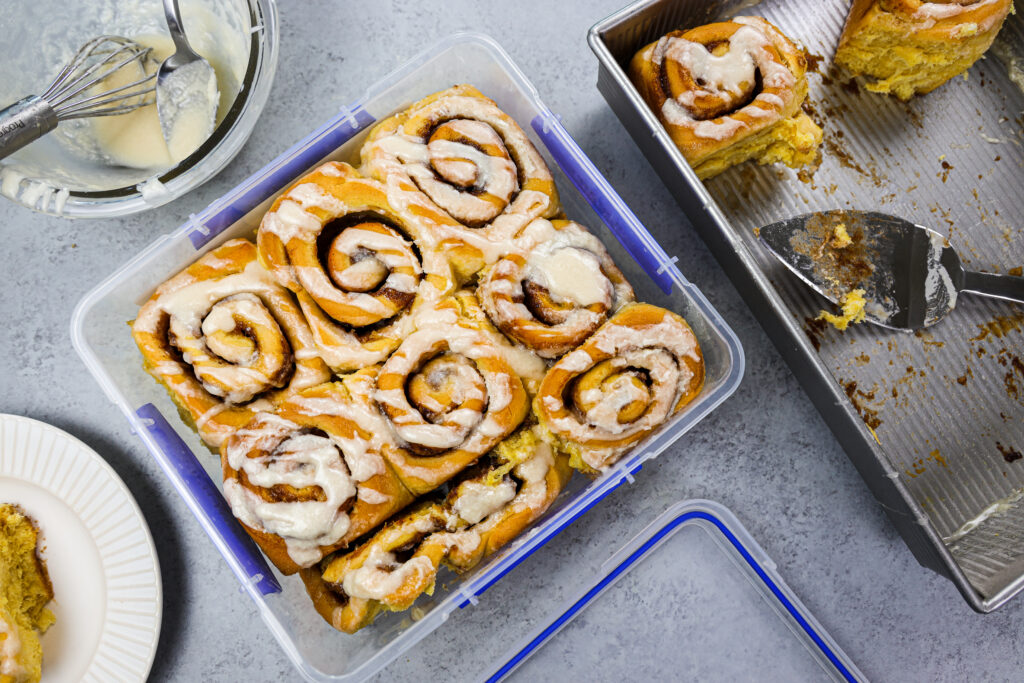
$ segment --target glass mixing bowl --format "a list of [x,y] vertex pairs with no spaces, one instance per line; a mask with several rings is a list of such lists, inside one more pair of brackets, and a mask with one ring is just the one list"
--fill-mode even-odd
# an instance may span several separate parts
[[[212,135],[197,151],[170,169],[159,171],[129,168],[106,163],[81,133],[90,123],[86,120],[62,122],[58,129],[0,162],[0,193],[32,210],[69,217],[111,217],[129,215],[167,203],[204,183],[226,166],[246,142],[267,99],[276,69],[279,39],[276,0],[180,0],[184,25],[193,43],[200,37],[222,53],[217,57],[231,68],[229,78],[219,78],[221,89],[230,93],[222,99],[218,123]],[[5,75],[0,81],[0,107],[29,95],[41,93],[78,46],[101,33],[131,37],[166,33],[161,0],[5,0],[0,17],[0,61]],[[204,31],[210,35],[192,37],[194,33]]]

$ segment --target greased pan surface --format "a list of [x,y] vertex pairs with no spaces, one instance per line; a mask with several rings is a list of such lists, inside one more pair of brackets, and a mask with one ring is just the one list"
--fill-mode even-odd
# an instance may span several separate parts
[[[1011,81],[1009,61],[1024,66],[1024,15],[1010,15],[994,50],[962,77],[908,103],[862,91],[830,66],[849,3],[844,0],[765,0],[761,2],[652,1],[633,4],[591,29],[590,41],[601,62],[599,88],[714,252],[776,343],[919,560],[954,581],[975,610],[992,611],[1024,587],[1024,352],[1024,311],[1019,305],[965,295],[949,319],[916,335],[861,324],[841,333],[813,320],[826,303],[776,263],[756,242],[755,227],[809,211],[846,208],[886,211],[939,230],[958,248],[968,268],[1019,275],[1024,262],[1024,93]],[[637,49],[668,31],[743,13],[763,16],[805,47],[811,56],[809,111],[825,128],[822,165],[810,175],[779,166],[742,165],[701,185],[621,70]]]

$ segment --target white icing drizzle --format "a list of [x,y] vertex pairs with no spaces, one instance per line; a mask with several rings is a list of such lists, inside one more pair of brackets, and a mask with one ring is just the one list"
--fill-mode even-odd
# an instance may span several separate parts
[[430,559],[424,556],[416,556],[401,564],[397,564],[395,555],[378,546],[374,546],[363,564],[358,568],[346,573],[342,581],[342,587],[345,593],[352,598],[383,601],[411,580],[421,581],[436,571]]
[[335,444],[328,437],[301,433],[288,435],[269,455],[250,457],[244,441],[232,440],[227,449],[227,460],[234,469],[244,472],[252,485],[267,488],[283,484],[296,488],[317,487],[324,493],[325,501],[267,502],[232,479],[225,480],[224,492],[235,516],[249,526],[279,536],[284,540],[290,558],[301,566],[308,566],[322,558],[321,546],[329,546],[338,542],[350,527],[350,519],[341,506],[356,494],[356,484]]
[[21,639],[16,625],[9,623],[0,617],[0,635],[5,636],[0,641],[0,675],[11,676],[16,682],[28,673],[25,667],[19,662],[18,658],[21,652]]
[[471,525],[476,524],[502,508],[516,496],[516,484],[508,478],[495,485],[490,485],[485,482],[477,481],[466,481],[459,486],[459,493],[452,506],[452,511],[465,522]]
[[[659,323],[638,328],[614,324],[603,326],[589,341],[600,351],[608,356],[613,368],[620,371],[636,368],[645,370],[651,382],[644,388],[638,387],[627,375],[621,375],[601,389],[591,389],[580,398],[595,402],[583,415],[578,408],[557,416],[565,407],[560,397],[548,394],[541,397],[541,404],[549,414],[544,416],[544,422],[554,432],[580,444],[603,439],[622,439],[653,430],[671,414],[682,392],[686,391],[693,377],[688,365],[678,361],[686,357],[699,359],[697,342],[691,331],[667,314]],[[599,360],[591,357],[588,350],[580,348],[565,356],[554,367],[578,377]],[[606,466],[613,457],[630,446],[582,449],[582,459],[590,466],[598,470]],[[635,401],[647,404],[642,416],[630,422],[620,423],[618,419],[619,410]]]
[[951,0],[945,2],[922,2],[912,15],[915,20],[944,20],[993,4],[1000,0],[980,0],[976,2],[962,3]]
[[569,247],[546,253],[539,250],[533,253],[527,261],[527,278],[532,279],[546,288],[556,301],[568,301],[583,306],[599,303],[610,305],[612,294],[611,284],[601,271],[599,259],[589,251]]
[[[772,43],[763,31],[760,20],[744,17],[735,17],[732,21],[743,25],[730,36],[728,49],[724,54],[716,56],[701,44],[673,36],[664,36],[654,47],[651,58],[656,65],[668,60],[676,63],[689,72],[693,80],[702,84],[697,90],[684,91],[675,98],[667,98],[661,109],[662,116],[673,125],[690,129],[696,137],[715,140],[728,139],[747,126],[746,122],[732,115],[741,112],[760,120],[779,119],[781,111],[793,97],[792,89],[797,80],[784,63],[777,62],[769,49]],[[708,120],[697,120],[691,110],[698,97],[712,97],[738,103],[754,85],[758,71],[761,75],[763,87],[777,92],[762,92],[751,102],[734,112]],[[757,106],[757,102],[767,106]]]
[[391,499],[388,495],[367,486],[359,486],[357,496],[359,500],[368,504],[375,505],[386,503]]

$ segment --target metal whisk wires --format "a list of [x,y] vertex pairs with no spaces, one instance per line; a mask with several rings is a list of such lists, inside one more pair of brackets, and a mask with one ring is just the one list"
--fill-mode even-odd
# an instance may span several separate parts
[[[145,64],[152,50],[132,40],[114,36],[102,36],[85,43],[64,67],[41,97],[51,105],[59,120],[123,114],[155,102],[156,72],[146,75]],[[138,64],[140,77],[126,84],[117,86],[111,89],[97,92],[96,88],[106,79],[134,62]]]
[[[86,42],[63,68],[44,94],[26,97],[0,110],[0,160],[56,128],[62,120],[123,114],[155,102],[156,68],[147,74],[147,63],[152,49],[126,38],[114,36],[102,36]],[[138,69],[130,74],[128,69]]]

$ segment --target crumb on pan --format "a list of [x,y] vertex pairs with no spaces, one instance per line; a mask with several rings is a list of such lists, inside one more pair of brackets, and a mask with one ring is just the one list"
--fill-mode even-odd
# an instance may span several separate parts
[[861,323],[865,318],[865,308],[866,302],[864,289],[855,289],[844,295],[840,302],[842,314],[838,315],[822,310],[817,318],[832,324],[835,328],[841,331],[846,330],[850,323]]

